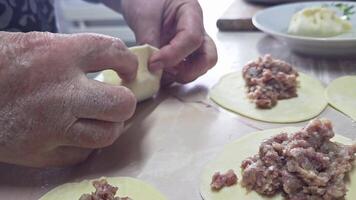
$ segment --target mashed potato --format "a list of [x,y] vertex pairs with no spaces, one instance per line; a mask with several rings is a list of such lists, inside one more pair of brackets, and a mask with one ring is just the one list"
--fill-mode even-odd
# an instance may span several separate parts
[[351,23],[346,20],[344,20],[336,14],[336,12],[328,8],[322,7],[313,7],[309,8],[306,8],[298,12],[293,16],[289,26],[288,33],[290,34],[303,36],[316,37],[330,37],[339,35],[349,31],[352,29]]

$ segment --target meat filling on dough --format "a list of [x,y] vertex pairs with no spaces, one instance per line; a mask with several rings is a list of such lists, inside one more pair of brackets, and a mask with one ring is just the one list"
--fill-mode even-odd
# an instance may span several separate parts
[[254,102],[258,108],[266,109],[275,106],[279,99],[286,99],[298,96],[297,95],[297,82],[298,72],[289,64],[281,60],[271,58],[271,55],[266,55],[261,57],[254,61],[247,63],[243,68],[243,77],[245,81],[247,88],[247,94],[248,98]]
[[217,172],[213,175],[211,184],[210,185],[212,190],[219,190],[226,186],[228,187],[233,185],[237,183],[238,179],[235,173],[232,169],[230,169],[224,174],[219,173],[221,172]]
[[115,197],[117,190],[118,192],[118,187],[111,186],[105,179],[100,179],[102,180],[93,181],[93,186],[95,187],[96,191],[90,194],[83,194],[80,198],[79,200],[132,200],[131,198],[125,197],[121,198],[119,197]]
[[282,133],[263,142],[260,146],[259,153],[243,161],[241,165],[242,171],[243,169],[241,184],[249,190],[253,190],[263,195],[271,196],[281,192],[288,200],[336,200],[345,198],[347,190],[345,183],[345,178],[352,169],[356,151],[355,145],[350,146],[330,141],[334,136],[331,121],[316,119],[309,122],[309,124],[301,130],[290,135],[286,133]]

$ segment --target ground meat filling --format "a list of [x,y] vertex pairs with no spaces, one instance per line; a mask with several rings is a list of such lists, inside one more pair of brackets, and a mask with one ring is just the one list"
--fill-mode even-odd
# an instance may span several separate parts
[[237,183],[238,179],[236,175],[233,170],[229,169],[225,174],[220,174],[220,172],[217,172],[213,175],[211,185],[211,189],[216,191],[220,190],[224,187],[226,186],[228,187],[233,185]]
[[116,193],[118,190],[118,188],[116,187],[111,186],[105,179],[100,179],[102,180],[93,181],[93,186],[95,187],[96,191],[90,194],[84,194],[78,199],[81,200],[133,200],[127,197],[119,198],[121,197],[115,197]]
[[317,119],[309,122],[309,124],[300,131],[290,135],[286,133],[282,133],[263,142],[260,147],[258,154],[244,160],[241,165],[242,171],[243,169],[241,184],[248,189],[253,190],[263,195],[271,196],[281,192],[288,200],[338,200],[344,198],[347,191],[345,183],[345,177],[352,169],[356,151],[356,145],[349,146],[329,141],[334,135],[331,122],[327,120],[321,120]]
[[270,108],[276,105],[277,101],[280,99],[286,99],[298,96],[297,95],[297,82],[298,72],[289,64],[285,62],[280,60],[274,59],[269,55],[265,55],[264,57],[259,57],[258,60],[249,62],[248,64],[243,67],[243,77],[245,81],[247,88],[247,94],[248,98],[254,102],[258,108],[264,108],[262,109]]

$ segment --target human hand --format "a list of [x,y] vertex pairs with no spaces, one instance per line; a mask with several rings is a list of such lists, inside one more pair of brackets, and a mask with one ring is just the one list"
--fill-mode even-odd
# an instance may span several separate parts
[[107,146],[113,143],[119,136],[122,131],[124,121],[130,118],[135,110],[136,100],[132,93],[124,87],[107,85],[87,78],[85,73],[103,70],[109,68],[115,70],[124,80],[131,80],[135,78],[137,67],[137,59],[120,40],[105,36],[90,34],[84,34],[66,35],[34,32],[30,33],[14,33],[0,32],[0,121],[0,161],[3,162],[36,167],[59,166],[77,163],[87,158],[93,149]]
[[[142,0],[122,0],[121,6],[121,10],[128,24],[134,30],[137,41],[141,44],[147,43],[162,48],[158,52],[153,55],[150,60],[150,70],[164,69],[164,73],[163,77],[164,81],[176,81],[180,83],[189,83],[208,71],[212,67],[217,63],[217,56],[216,47],[212,39],[205,33],[203,22],[203,14],[200,6],[197,0],[152,0],[148,1]],[[109,5],[113,5],[112,0],[102,0]]]

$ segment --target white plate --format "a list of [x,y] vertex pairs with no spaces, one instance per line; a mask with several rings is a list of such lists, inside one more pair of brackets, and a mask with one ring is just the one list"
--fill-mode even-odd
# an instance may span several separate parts
[[347,55],[356,55],[356,14],[352,15],[350,21],[353,27],[352,32],[333,37],[323,38],[308,37],[289,35],[287,32],[290,21],[293,15],[297,12],[307,7],[316,6],[320,6],[326,4],[339,3],[343,3],[355,6],[356,11],[356,2],[349,2],[325,1],[323,2],[310,2],[286,4],[269,8],[258,12],[253,18],[253,24],[259,29],[285,42],[294,51],[305,54],[334,56]]

